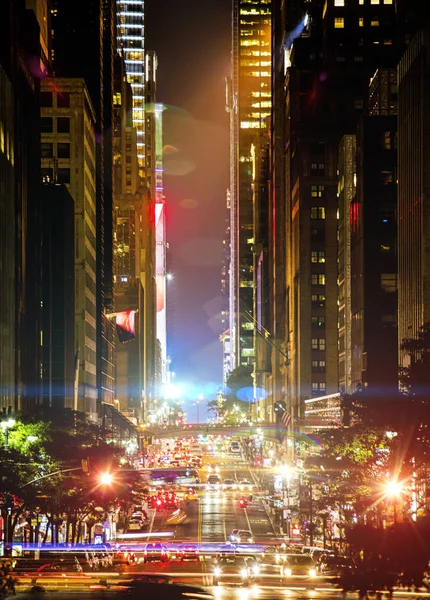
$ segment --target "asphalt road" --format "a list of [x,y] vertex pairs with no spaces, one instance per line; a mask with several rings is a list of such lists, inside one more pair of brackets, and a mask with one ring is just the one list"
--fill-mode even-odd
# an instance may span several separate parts
[[[172,527],[165,524],[167,513],[161,512],[157,513],[151,528],[151,533],[162,532],[171,532],[177,540],[184,540],[199,542],[225,542],[233,529],[242,529],[251,530],[257,543],[274,540],[274,532],[269,518],[263,505],[261,498],[256,497],[255,491],[223,490],[217,491],[207,490],[203,487],[200,491],[198,501],[183,503],[182,508],[187,514],[187,520],[184,524]],[[254,475],[247,463],[239,457],[233,455],[227,458],[217,461],[212,461],[212,466],[218,466],[221,481],[228,478],[239,482],[245,478],[254,484]],[[253,493],[253,500],[248,502],[246,509],[242,509],[239,505],[239,499],[243,496],[247,497]],[[200,473],[202,482],[206,480],[209,473],[207,468],[203,468]]]

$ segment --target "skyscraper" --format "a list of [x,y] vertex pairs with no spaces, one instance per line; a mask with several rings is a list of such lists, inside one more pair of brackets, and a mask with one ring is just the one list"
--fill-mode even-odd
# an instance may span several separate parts
[[[287,20],[290,30],[285,32],[287,109],[287,166],[287,320],[288,345],[287,384],[287,400],[293,423],[304,424],[302,410],[304,399],[324,395],[338,392],[337,227],[338,200],[337,195],[337,155],[340,140],[345,133],[355,132],[358,121],[366,106],[369,80],[378,67],[389,67],[395,65],[397,49],[395,6],[391,0],[383,2],[328,0],[324,3],[318,1],[287,4]],[[296,18],[295,27],[290,27]]]
[[[111,138],[113,130],[112,110],[113,78],[113,60],[115,49],[115,0],[52,0],[53,68],[55,77],[84,78],[94,112],[96,141],[96,246],[96,300],[97,362],[96,371],[99,414],[103,402],[112,403],[114,398],[114,362],[113,358],[114,340],[113,325],[105,315],[112,312],[112,230],[113,224],[112,177],[112,142]],[[85,39],[85,43],[76,43],[76,41]]]
[[96,191],[96,164],[95,115],[84,79],[76,79],[48,78],[43,80],[41,91],[41,118],[42,178],[47,182],[66,184],[74,201],[75,237],[75,350],[79,364],[79,401],[75,409],[86,412],[94,421],[98,416],[97,402],[98,398],[97,379],[97,317],[96,240],[97,214]]
[[25,0],[6,0],[0,3],[0,92],[2,101],[0,105],[0,165],[2,185],[0,191],[0,269],[2,273],[2,298],[0,302],[0,408],[4,411],[30,411],[41,401],[41,366],[42,362],[40,337],[42,322],[41,292],[42,284],[41,227],[39,104],[39,82],[43,63],[40,42],[40,29],[34,10],[26,8]]
[[145,158],[145,54],[144,15],[144,0],[116,0],[117,8],[117,47],[122,49],[128,81],[132,88],[133,93],[132,108],[132,120],[137,132],[137,143],[138,159],[141,175],[144,176]]
[[230,247],[230,328],[232,367],[254,363],[253,280],[253,217],[251,187],[252,181],[252,167],[251,146],[256,136],[263,131],[267,131],[267,119],[270,115],[271,103],[271,0],[233,0],[232,9],[232,75],[227,86],[227,109],[230,114],[230,223],[231,230]]
[[430,139],[428,134],[430,123],[430,64],[429,60],[430,30],[428,24],[416,33],[401,59],[398,69],[399,92],[398,137],[398,281],[398,320],[399,362],[402,367],[408,366],[408,356],[399,349],[404,338],[417,338],[420,328],[430,321],[430,257],[429,253],[430,191],[427,162],[430,152]]

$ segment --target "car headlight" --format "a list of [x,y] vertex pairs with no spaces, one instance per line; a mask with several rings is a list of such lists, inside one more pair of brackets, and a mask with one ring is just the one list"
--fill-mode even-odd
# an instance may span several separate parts
[[240,570],[240,576],[244,579],[248,577],[248,573],[247,569],[244,569],[244,568]]
[[312,568],[310,569],[309,570],[309,577],[316,577],[317,573],[316,569]]
[[215,567],[214,570],[214,574],[215,576],[219,576],[221,573],[221,569],[219,567]]
[[252,571],[253,569],[253,574],[258,575],[260,572],[260,567],[258,565],[254,565]]
[[285,570],[284,568],[284,574],[288,577],[292,575],[292,570],[290,568],[286,568]]

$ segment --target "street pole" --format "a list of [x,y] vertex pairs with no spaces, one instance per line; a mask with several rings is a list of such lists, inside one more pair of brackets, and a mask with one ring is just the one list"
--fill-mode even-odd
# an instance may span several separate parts
[[310,537],[309,535],[310,542],[310,546],[314,545],[313,524],[313,500],[312,487],[312,483],[310,483],[309,486],[309,493],[310,513],[310,524],[309,522],[310,530]]

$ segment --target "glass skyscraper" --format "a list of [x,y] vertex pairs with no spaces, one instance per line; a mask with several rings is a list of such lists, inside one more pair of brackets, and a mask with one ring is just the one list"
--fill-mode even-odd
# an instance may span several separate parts
[[144,28],[144,0],[117,0],[117,47],[122,50],[126,69],[127,79],[132,88],[132,109],[133,125],[137,131],[137,146],[139,169],[142,176],[145,163],[145,143],[144,139],[145,123],[145,54],[144,49],[145,45]]

